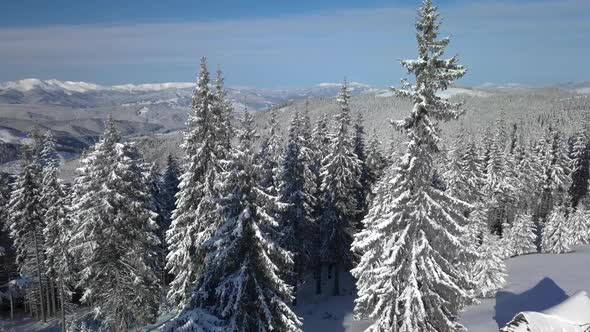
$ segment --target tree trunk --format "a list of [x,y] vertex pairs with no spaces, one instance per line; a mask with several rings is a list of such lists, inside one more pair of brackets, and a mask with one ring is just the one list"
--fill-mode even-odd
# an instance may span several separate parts
[[57,315],[56,308],[56,302],[55,285],[53,279],[51,279],[50,282],[50,286],[51,304],[51,310],[53,315],[55,316]]
[[47,316],[51,317],[52,316],[51,309],[51,305],[50,288],[49,277],[48,279],[46,275],[45,277],[45,294],[46,302]]
[[335,296],[339,296],[340,294],[340,283],[339,266],[340,265],[336,264],[334,266],[334,290],[333,295]]
[[62,330],[63,332],[67,332],[66,325],[65,315],[64,304],[63,286],[63,282],[60,281],[59,284],[60,297],[61,311]]
[[322,292],[322,264],[317,264],[315,273],[316,283],[316,295],[320,295]]
[[35,253],[37,265],[38,288],[39,292],[40,303],[42,320],[45,324],[46,318],[44,306],[43,288],[42,286],[40,258],[39,251],[37,236],[36,228],[34,228],[33,231],[33,236],[35,249]]
[[9,274],[8,281],[8,287],[10,306],[10,318],[12,322],[14,319],[14,303],[13,299],[12,290],[10,283],[10,276]]
[[293,279],[293,300],[292,305],[295,306],[297,305],[298,291],[298,287],[302,271],[302,268],[300,260],[297,256],[295,259],[295,275]]

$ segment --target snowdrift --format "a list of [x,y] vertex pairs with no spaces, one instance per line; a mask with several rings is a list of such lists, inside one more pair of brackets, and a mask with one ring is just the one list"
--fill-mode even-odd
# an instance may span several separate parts
[[504,332],[548,332],[552,331],[569,332],[581,332],[590,331],[590,299],[585,291],[581,291],[576,293],[561,303],[542,312],[523,312],[516,315],[501,331]]

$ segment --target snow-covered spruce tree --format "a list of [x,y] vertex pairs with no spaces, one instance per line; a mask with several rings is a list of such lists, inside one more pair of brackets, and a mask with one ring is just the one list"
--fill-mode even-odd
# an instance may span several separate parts
[[565,202],[560,202],[551,212],[548,216],[547,220],[544,224],[542,231],[542,244],[541,242],[542,251],[548,253],[555,253],[557,254],[571,252],[572,238],[570,223],[571,214],[570,213],[569,208]]
[[143,165],[148,188],[149,206],[150,210],[154,213],[154,219],[156,226],[154,233],[158,239],[157,256],[155,263],[154,269],[160,280],[160,285],[165,286],[166,270],[165,272],[166,256],[165,233],[168,228],[169,224],[167,224],[164,213],[165,213],[163,204],[164,200],[163,178],[159,171],[158,166],[155,162],[150,164]]
[[181,170],[177,160],[173,155],[168,155],[166,167],[162,177],[161,192],[161,204],[162,214],[164,218],[164,224],[162,228],[164,232],[169,228],[173,210],[174,212],[175,206],[176,196],[180,182]]
[[204,254],[202,246],[216,230],[220,222],[217,207],[218,192],[215,187],[218,180],[218,175],[222,169],[221,160],[225,158],[226,148],[225,142],[227,134],[224,130],[225,126],[225,119],[216,97],[209,87],[209,73],[207,69],[206,59],[202,57],[200,74],[192,101],[192,111],[189,116],[182,146],[185,153],[184,169],[176,198],[176,208],[172,216],[172,223],[166,234],[169,252],[167,256],[167,269],[174,277],[170,284],[168,296],[168,301],[179,308],[184,305],[194,287],[203,264]]
[[302,281],[305,274],[316,263],[317,245],[317,235],[318,231],[313,212],[314,198],[313,194],[306,185],[311,172],[307,167],[305,154],[301,139],[301,128],[302,124],[299,112],[296,110],[290,125],[288,141],[282,158],[279,176],[280,187],[279,192],[279,202],[285,205],[278,214],[278,220],[280,227],[280,246],[292,253],[294,262],[292,271],[288,271],[289,283],[294,287],[294,304],[296,304],[298,286]]
[[562,138],[562,134],[556,129],[550,126],[545,135],[538,159],[542,165],[542,190],[537,213],[539,220],[545,220],[552,210],[554,203],[565,200],[567,192],[571,185],[570,170],[569,164],[570,160],[567,155],[565,145]]
[[517,202],[518,208],[522,213],[533,213],[534,206],[536,205],[536,198],[539,191],[542,176],[541,165],[535,161],[530,150],[525,146],[523,136],[521,135],[514,148],[512,156],[513,160],[512,164],[514,165],[518,188],[517,196],[518,204]]
[[233,133],[233,129],[231,124],[231,120],[233,113],[233,108],[230,101],[227,98],[227,92],[224,85],[224,77],[222,72],[219,68],[216,73],[217,74],[215,82],[215,97],[216,102],[215,106],[216,110],[215,112],[220,119],[220,123],[218,126],[217,130],[223,145],[223,149],[227,152],[231,149],[231,142]]
[[396,90],[399,95],[413,98],[414,106],[409,116],[403,120],[395,122],[398,127],[403,129],[408,137],[407,150],[399,165],[381,184],[387,190],[380,190],[363,222],[366,228],[355,237],[353,249],[362,255],[360,263],[351,271],[357,279],[358,298],[355,309],[357,316],[373,318],[374,322],[368,331],[393,331],[402,332],[425,331],[457,331],[463,329],[458,320],[460,311],[467,305],[473,302],[473,283],[460,266],[471,264],[476,255],[468,244],[466,222],[463,212],[469,205],[432,186],[434,154],[438,152],[439,136],[436,121],[444,121],[458,118],[462,113],[460,106],[437,96],[436,92],[447,88],[452,82],[465,74],[465,69],[459,65],[456,57],[445,60],[441,58],[449,42],[449,38],[437,39],[439,14],[430,0],[425,0],[419,11],[416,25],[417,31],[419,58],[401,62],[409,71],[417,76],[415,86],[404,81],[404,89]]
[[[69,252],[72,223],[69,214],[69,202],[65,187],[58,177],[59,171],[59,160],[55,148],[55,141],[50,131],[45,137],[42,154],[45,164],[42,174],[41,202],[45,205],[43,218],[45,222],[43,233],[44,237],[46,254],[45,258],[46,274],[50,280],[51,300],[51,311],[55,313],[59,311],[63,330],[66,330],[65,314],[67,303],[71,296],[70,287],[74,284],[75,272],[73,268],[73,260]],[[57,302],[56,296],[59,300],[59,310]],[[53,293],[56,288],[57,296]]]
[[16,272],[17,272],[17,266],[15,260],[15,252],[12,239],[11,239],[9,231],[9,207],[11,187],[11,183],[12,179],[10,175],[0,172],[0,274],[9,276]]
[[130,327],[143,325],[153,321],[156,316],[159,298],[158,279],[154,271],[158,242],[155,232],[156,228],[154,213],[150,211],[150,201],[148,185],[143,172],[142,161],[134,145],[120,143],[120,135],[112,118],[109,117],[103,137],[83,161],[79,179],[75,181],[74,192],[77,196],[74,201],[74,223],[71,241],[71,249],[81,269],[78,276],[78,287],[85,289],[81,301],[91,305],[100,319],[113,331],[127,331]]
[[276,196],[278,192],[278,179],[277,179],[282,146],[281,145],[282,140],[279,131],[279,126],[276,117],[276,109],[270,110],[270,118],[267,127],[268,132],[261,143],[256,160],[260,167],[260,174],[259,178],[261,187],[268,193]]
[[22,276],[27,277],[34,281],[27,291],[26,297],[32,312],[40,313],[40,318],[45,322],[47,310],[46,306],[45,269],[44,261],[45,257],[43,233],[44,226],[44,207],[41,201],[41,167],[37,160],[40,152],[36,143],[23,147],[23,155],[20,172],[14,184],[8,208],[8,222],[10,233],[16,252],[16,259],[19,272]]
[[509,256],[517,256],[537,252],[537,247],[535,243],[537,236],[536,226],[532,218],[532,215],[525,211],[518,214],[512,224],[507,230],[504,238],[506,246],[510,251]]
[[[222,186],[223,197],[220,202],[223,222],[211,239],[205,243],[208,253],[205,260],[205,268],[199,279],[198,285],[189,302],[175,319],[164,327],[164,331],[214,331],[235,332],[266,331],[300,331],[301,322],[286,303],[291,299],[292,288],[280,278],[283,271],[289,270],[292,263],[291,254],[278,246],[270,235],[278,224],[268,210],[277,203],[276,198],[266,194],[258,184],[253,157],[254,152],[253,141],[255,133],[252,117],[249,113],[245,113],[239,133],[239,143],[228,163],[227,171],[223,174],[224,182]],[[214,323],[210,324],[211,319],[202,319],[211,316],[218,318]]]
[[[318,159],[317,153],[320,152],[314,144],[314,134],[310,116],[309,113],[309,100],[306,100],[305,108],[300,117],[301,124],[299,127],[299,140],[301,159],[304,165],[305,179],[305,190],[311,195],[315,197],[316,191],[318,190],[317,185],[321,179],[318,179],[319,175],[316,169],[316,162]],[[313,200],[312,205],[317,203]]]
[[487,176],[488,167],[490,162],[491,157],[491,153],[493,145],[493,137],[491,129],[491,126],[488,125],[485,130],[481,138],[480,145],[479,158],[481,162],[481,167],[483,174]]
[[506,133],[504,119],[499,119],[496,123],[496,132],[493,138],[489,152],[489,156],[483,190],[489,213],[488,218],[488,224],[491,228],[493,233],[502,237],[503,235],[503,226],[511,223],[515,209],[517,200],[517,184],[510,160],[506,153]]
[[357,215],[355,225],[359,230],[363,227],[361,222],[368,209],[368,203],[367,198],[370,192],[373,183],[371,183],[367,161],[367,154],[365,140],[364,120],[361,113],[358,113],[354,124],[353,145],[353,149],[360,163],[360,172],[358,180],[359,184],[356,190],[355,198],[357,203]]
[[458,139],[453,144],[451,151],[450,161],[446,171],[443,176],[447,185],[448,194],[465,202],[474,203],[481,201],[482,197],[483,175],[480,166],[476,147],[472,140],[465,142],[467,139],[464,135],[460,135]]
[[569,191],[572,202],[572,207],[576,208],[581,199],[587,195],[590,175],[590,143],[584,129],[574,134],[572,139],[572,143],[570,147],[569,155],[571,162],[570,166],[571,170],[571,178],[572,182]]
[[586,244],[590,243],[590,214],[584,205],[579,204],[576,209],[571,212],[570,226],[571,238],[571,244],[574,245]]
[[[329,129],[330,125],[328,116],[325,113],[319,117],[312,131],[313,160],[311,164],[311,168],[315,182],[313,190],[314,194],[313,216],[318,224],[323,211],[323,202],[324,202],[321,189],[322,181],[321,173],[322,167],[322,162],[324,158],[328,153],[330,144]],[[316,254],[316,258],[313,263],[314,267],[314,276],[316,284],[315,291],[318,295],[322,293],[322,263],[317,251]],[[316,237],[319,245],[319,231]]]
[[313,158],[312,169],[314,173],[315,182],[315,190],[314,188],[316,206],[314,207],[315,213],[318,218],[323,208],[323,201],[321,189],[321,168],[323,159],[329,153],[330,141],[329,131],[330,123],[328,116],[324,113],[317,121],[312,133]]
[[[172,215],[176,204],[176,193],[177,195],[180,180],[181,172],[177,159],[173,155],[168,155],[166,167],[163,175],[162,175],[160,191],[160,210],[162,218],[159,227],[159,232],[161,236],[160,250],[164,253],[164,268],[165,266],[165,259],[168,254],[168,247],[166,241],[166,232],[170,227]],[[165,268],[162,272],[163,284],[167,285],[169,281],[170,277]]]
[[489,298],[494,296],[498,290],[502,289],[506,283],[506,266],[501,256],[500,246],[504,243],[498,236],[487,232],[483,232],[482,244],[478,247],[479,256],[480,256],[474,266],[473,275],[473,279],[477,286],[477,291],[478,297]]
[[[380,149],[382,144],[377,134],[376,130],[374,130],[368,142],[367,151],[366,163],[368,170],[368,177],[370,185],[374,186],[381,178],[387,165],[387,160]],[[370,198],[368,201],[371,202]]]
[[334,284],[333,295],[340,295],[340,269],[350,269],[354,262],[354,255],[350,250],[355,228],[355,219],[357,215],[357,203],[355,195],[355,191],[360,185],[358,181],[361,170],[360,161],[354,152],[354,148],[350,131],[351,119],[349,104],[350,97],[347,83],[345,80],[337,100],[340,106],[340,111],[335,117],[335,128],[331,138],[329,154],[323,159],[321,170],[322,186],[321,186],[323,210],[319,220],[320,230],[320,258],[322,262],[334,275]]
[[12,242],[8,233],[8,221],[9,217],[8,210],[10,199],[11,185],[9,175],[0,173],[0,255],[3,268],[2,271],[8,274],[12,264],[8,261],[13,257],[9,257],[12,246]]

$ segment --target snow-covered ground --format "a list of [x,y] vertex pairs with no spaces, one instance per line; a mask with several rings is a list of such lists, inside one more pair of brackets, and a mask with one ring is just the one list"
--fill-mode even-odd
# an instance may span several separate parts
[[[521,311],[541,311],[549,308],[559,303],[580,290],[590,291],[590,246],[579,246],[572,253],[559,255],[555,254],[534,254],[521,256],[509,259],[507,263],[508,273],[507,286],[493,298],[481,300],[479,304],[470,307],[462,314],[462,322],[470,332],[496,332]],[[305,303],[297,308],[298,314],[304,318],[304,331],[337,332],[362,332],[370,323],[366,321],[354,321],[352,313],[354,296],[348,295],[340,297],[329,297],[315,304]]]
[[[508,272],[507,287],[491,299],[484,299],[477,305],[471,306],[463,313],[462,322],[470,332],[496,332],[521,311],[542,311],[559,303],[580,290],[590,291],[590,245],[577,247],[574,252],[567,254],[533,254],[512,258],[507,261]],[[335,332],[361,332],[371,324],[367,321],[360,321],[353,318],[354,297],[351,277],[347,276],[342,282],[345,286],[341,297],[326,296],[318,297],[313,294],[313,283],[311,279],[300,295],[300,302],[296,309],[297,313],[304,319],[304,331]],[[19,320],[16,325],[0,319],[0,331],[39,331],[48,332],[57,330],[57,322],[54,321],[48,324],[40,324],[29,319]],[[148,331],[161,325],[169,317],[162,317],[157,324],[152,325]],[[322,286],[328,293],[331,288],[328,282]]]
[[580,290],[590,291],[590,246],[580,246],[572,253],[559,255],[555,254],[536,254],[521,256],[509,259],[507,263],[508,271],[507,286],[492,299],[482,300],[480,304],[467,309],[463,315],[462,320],[469,331],[476,332],[498,331],[499,327],[502,327],[520,311],[542,311],[559,303]]

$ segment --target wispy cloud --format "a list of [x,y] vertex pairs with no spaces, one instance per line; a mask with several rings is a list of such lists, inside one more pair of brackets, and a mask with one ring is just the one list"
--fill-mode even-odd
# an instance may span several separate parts
[[[43,75],[66,79],[76,79],[111,83],[156,80],[191,80],[197,68],[198,56],[207,55],[213,65],[220,64],[234,83],[256,85],[300,85],[327,80],[337,80],[345,75],[355,80],[383,85],[394,83],[403,74],[396,61],[414,55],[413,24],[415,10],[404,8],[357,9],[312,15],[257,19],[185,23],[127,25],[90,25],[0,29],[0,80]],[[590,66],[581,65],[590,55],[588,40],[590,33],[590,2],[585,0],[558,0],[560,1],[512,2],[479,1],[440,8],[444,17],[443,32],[454,35],[451,52],[459,52],[462,60],[469,68],[471,77],[467,82],[510,81],[545,84],[554,81],[590,79]]]

